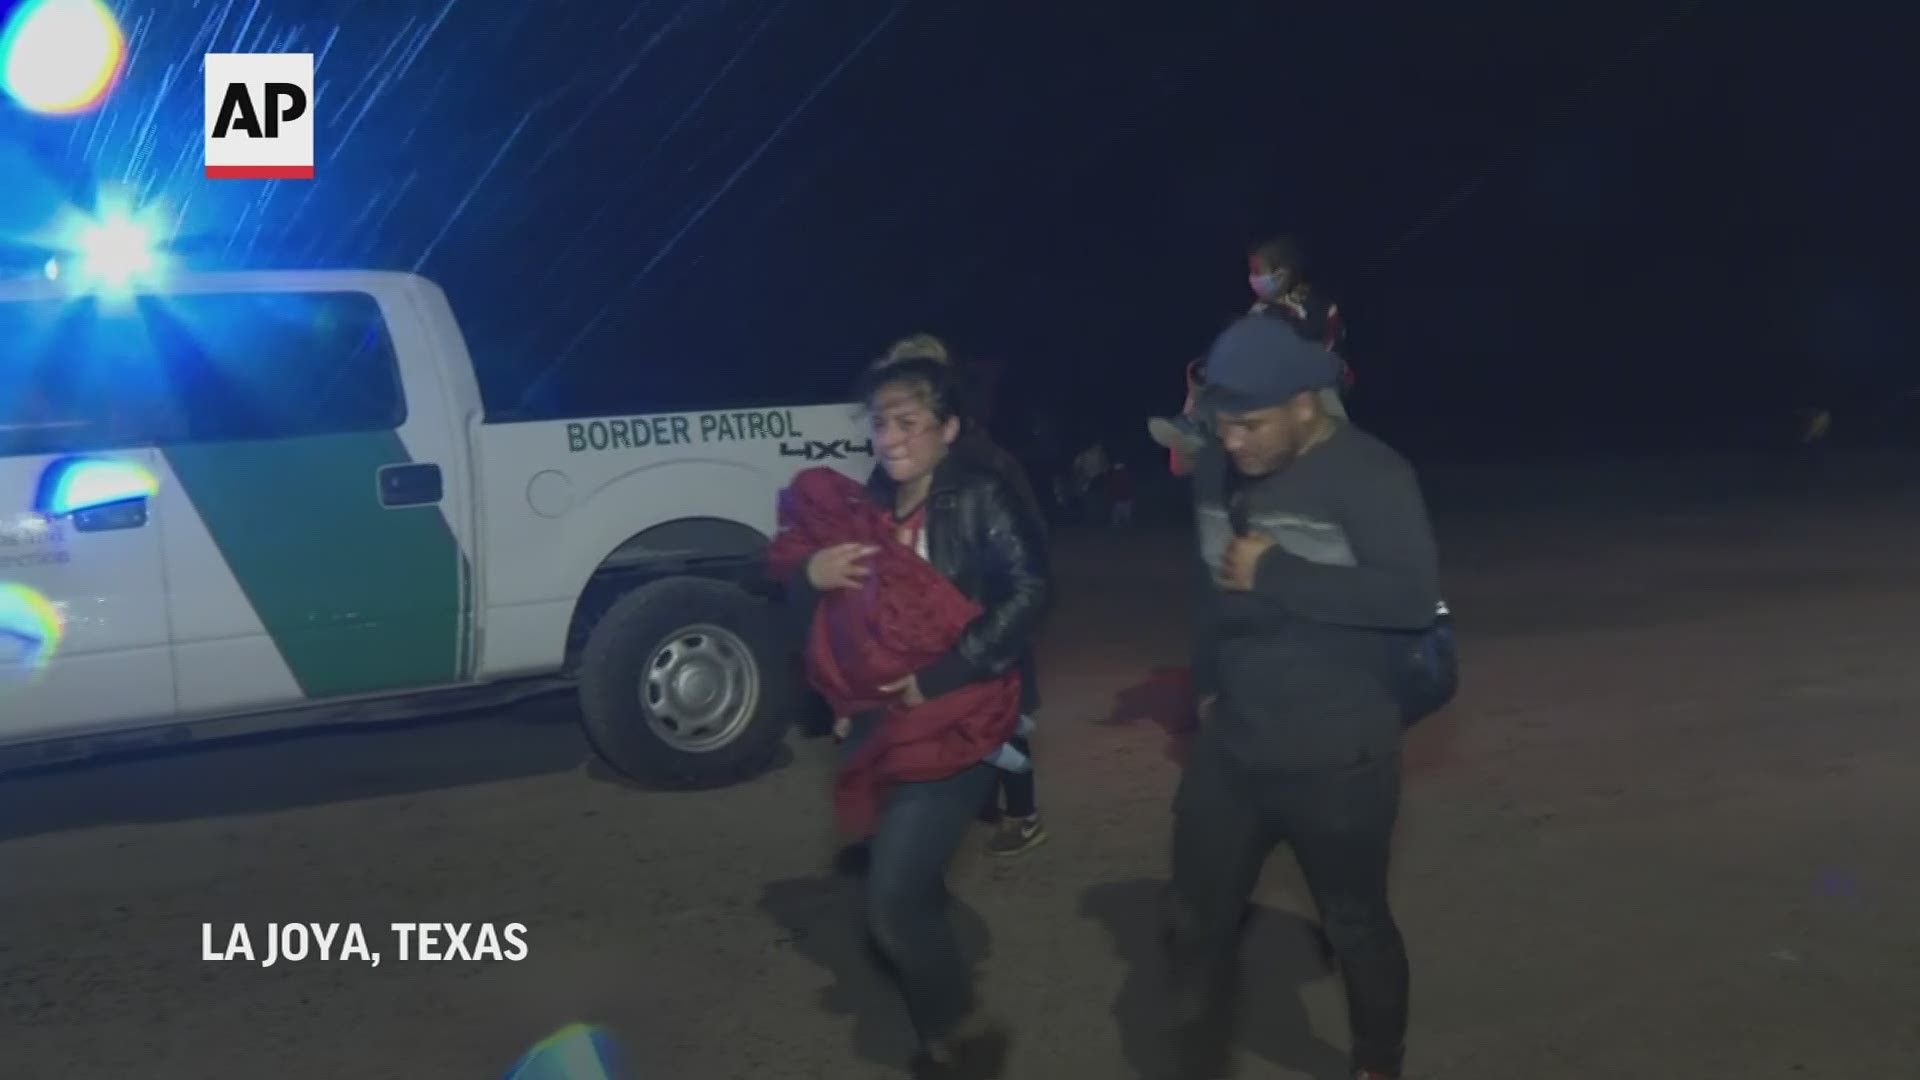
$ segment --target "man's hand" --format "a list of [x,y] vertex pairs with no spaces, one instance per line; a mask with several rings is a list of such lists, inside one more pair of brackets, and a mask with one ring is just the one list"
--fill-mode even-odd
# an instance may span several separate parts
[[925,703],[925,698],[922,693],[916,675],[909,675],[904,678],[880,687],[880,692],[900,695],[903,704],[909,707],[915,707]]
[[834,719],[832,727],[832,734],[835,742],[841,742],[848,738],[851,732],[851,717],[841,716]]
[[1249,591],[1253,588],[1259,561],[1276,545],[1272,538],[1263,534],[1235,536],[1228,544],[1222,557],[1219,583],[1224,588],[1236,591]]
[[1196,710],[1198,719],[1203,723],[1210,721],[1218,701],[1218,694],[1210,694],[1198,698]]
[[879,550],[875,546],[857,543],[844,543],[822,549],[814,554],[805,565],[808,582],[817,590],[824,592],[836,589],[858,589],[871,571],[860,562]]

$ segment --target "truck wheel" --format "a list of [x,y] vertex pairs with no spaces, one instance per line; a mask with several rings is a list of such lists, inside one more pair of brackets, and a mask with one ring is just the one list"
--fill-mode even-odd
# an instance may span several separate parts
[[699,578],[667,578],[647,584],[618,599],[588,635],[579,670],[579,694],[586,734],[602,758],[619,772],[642,782],[683,787],[713,787],[744,780],[764,769],[782,743],[790,717],[791,694],[785,656],[773,645],[777,638],[767,605],[730,584]]

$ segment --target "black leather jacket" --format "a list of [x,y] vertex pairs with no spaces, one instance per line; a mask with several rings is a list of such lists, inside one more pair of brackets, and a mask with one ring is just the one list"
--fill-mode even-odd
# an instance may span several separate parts
[[[1004,477],[964,455],[951,455],[937,468],[927,504],[926,537],[930,564],[984,610],[966,629],[951,652],[919,672],[920,689],[927,698],[937,697],[967,683],[990,678],[1018,665],[1023,671],[1023,709],[1037,709],[1038,697],[1032,674],[1032,640],[1052,601],[1052,577],[1042,528]],[[867,486],[882,507],[894,506],[894,485],[883,469],[877,466]]]
[[[1031,642],[1052,600],[1051,569],[1040,527],[1005,480],[962,455],[952,455],[938,467],[927,503],[926,533],[929,563],[983,610],[947,654],[917,673],[922,695],[932,699],[972,682],[992,678],[1016,666],[1023,672],[1023,709],[1037,708],[1038,698],[1031,676]],[[877,503],[890,510],[894,504],[894,485],[881,467],[876,469],[867,486]],[[816,597],[801,567],[788,589],[803,613],[810,613]]]
[[995,474],[1007,483],[1017,497],[1022,508],[1029,513],[1044,535],[1047,524],[1046,510],[1039,499],[1026,468],[1020,461],[983,431],[970,427],[953,446],[951,452],[969,465]]
[[[974,429],[963,434],[950,451],[962,464],[954,467],[980,469],[997,475],[1017,497],[1020,508],[1028,515],[1045,552],[1048,541],[1048,524],[1045,510],[1038,499],[1024,465],[980,430]],[[1040,706],[1037,667],[1031,646],[1019,661],[1022,680],[1022,710],[1032,715]]]

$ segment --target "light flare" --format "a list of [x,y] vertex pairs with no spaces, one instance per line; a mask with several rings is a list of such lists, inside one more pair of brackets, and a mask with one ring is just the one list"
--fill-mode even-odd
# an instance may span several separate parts
[[88,113],[104,102],[124,71],[127,53],[125,37],[114,14],[103,0],[27,0],[0,31],[0,87],[25,110],[45,115],[62,116]]
[[43,669],[57,651],[65,633],[65,618],[59,607],[38,591],[23,584],[0,582],[0,674],[11,668],[33,674]]

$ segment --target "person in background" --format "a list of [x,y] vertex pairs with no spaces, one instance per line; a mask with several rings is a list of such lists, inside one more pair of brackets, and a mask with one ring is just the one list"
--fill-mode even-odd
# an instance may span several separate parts
[[1345,985],[1355,1074],[1361,1080],[1391,1080],[1401,1074],[1410,1005],[1406,948],[1388,903],[1388,867],[1401,790],[1402,682],[1410,660],[1439,611],[1438,555],[1414,469],[1389,446],[1326,412],[1323,393],[1340,379],[1340,360],[1272,318],[1251,314],[1224,331],[1208,353],[1204,407],[1216,428],[1193,470],[1198,549],[1193,681],[1202,719],[1175,799],[1170,930],[1176,1045],[1193,1076],[1224,1076],[1230,1051],[1232,969],[1247,903],[1271,849],[1285,842],[1299,863]]
[[[875,366],[864,379],[877,466],[864,490],[834,473],[831,479],[851,490],[840,502],[820,499],[817,505],[883,514],[883,545],[851,541],[815,546],[816,538],[783,531],[774,543],[798,608],[817,613],[837,589],[859,594],[871,575],[880,590],[908,577],[898,560],[916,555],[975,609],[951,646],[911,674],[873,690],[893,697],[889,705],[840,717],[835,726],[844,751],[835,804],[843,825],[868,841],[867,916],[874,939],[898,978],[922,1047],[913,1064],[914,1077],[987,1080],[1003,1076],[1011,1036],[980,1007],[949,916],[945,877],[958,847],[996,782],[995,757],[1020,720],[1017,670],[1051,601],[1051,577],[1043,538],[1004,479],[954,452],[964,427],[957,373],[945,362],[918,356]],[[908,602],[893,617],[906,620],[922,609]],[[991,716],[972,708],[973,697],[992,705]],[[892,626],[904,639],[913,628]],[[922,606],[938,598],[922,593]]]
[[1118,528],[1131,525],[1133,519],[1134,501],[1134,492],[1132,476],[1125,462],[1116,462],[1109,471],[1106,479],[1112,526]]
[[[1313,288],[1304,277],[1305,258],[1299,242],[1283,235],[1258,243],[1247,253],[1248,281],[1255,299],[1247,314],[1272,316],[1286,321],[1302,338],[1319,343],[1339,356],[1345,344],[1345,329],[1337,305]],[[1177,476],[1190,475],[1195,457],[1206,440],[1205,424],[1195,408],[1205,381],[1203,362],[1196,359],[1186,367],[1187,395],[1180,415],[1151,418],[1148,431],[1156,443],[1170,450],[1170,470]],[[1341,393],[1352,385],[1352,371],[1343,358],[1340,384],[1321,393],[1323,408],[1332,416],[1344,420],[1347,415]]]
[[[1020,729],[999,761],[998,781],[982,808],[980,818],[998,827],[987,847],[989,854],[1006,857],[1022,854],[1045,842],[1049,838],[1037,806],[1037,787],[1030,739],[1041,702],[1035,657],[1030,649],[1021,656],[1022,710]],[[1048,517],[1023,464],[997,443],[979,423],[966,423],[953,448],[954,455],[1000,477],[1015,492],[1035,531],[1044,538]],[[941,339],[925,332],[898,339],[872,368],[876,371],[909,360],[926,360],[953,366],[951,351]]]
[[1076,455],[1072,464],[1074,489],[1079,501],[1079,517],[1083,522],[1096,523],[1105,518],[1103,492],[1100,485],[1112,465],[1103,443],[1095,442]]
[[1074,487],[1070,473],[1064,470],[1054,472],[1052,481],[1053,509],[1060,518],[1065,519],[1070,515],[1075,504]]
[[[1257,298],[1249,313],[1273,315],[1289,322],[1302,338],[1322,345],[1339,356],[1344,350],[1345,332],[1338,305],[1312,286],[1305,277],[1305,258],[1300,245],[1292,238],[1282,236],[1265,241],[1253,248],[1248,255],[1249,283]],[[1323,405],[1332,416],[1344,419],[1346,410],[1335,392],[1330,399],[1323,395]],[[1343,359],[1340,387],[1351,387],[1351,371]]]

